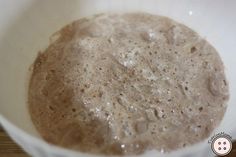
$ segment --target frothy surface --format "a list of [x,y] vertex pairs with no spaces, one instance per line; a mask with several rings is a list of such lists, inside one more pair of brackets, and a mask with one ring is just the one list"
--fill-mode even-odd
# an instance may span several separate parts
[[103,14],[78,20],[65,27],[56,34],[57,39],[42,53],[36,59],[29,89],[29,107],[32,119],[37,129],[45,139],[49,142],[69,148],[87,152],[107,154],[139,154],[148,149],[156,149],[160,151],[170,151],[196,143],[208,137],[211,132],[220,122],[224,114],[228,97],[228,85],[225,77],[223,64],[216,50],[205,40],[189,28],[165,17],[143,13],[130,13],[128,14],[113,15]]

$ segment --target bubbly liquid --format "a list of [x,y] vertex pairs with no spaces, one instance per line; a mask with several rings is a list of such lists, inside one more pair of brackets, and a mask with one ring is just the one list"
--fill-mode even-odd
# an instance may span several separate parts
[[223,64],[216,50],[205,40],[189,28],[165,17],[143,13],[129,13],[117,15],[103,14],[81,19],[72,23],[56,33],[56,38],[44,52],[39,54],[35,62],[29,89],[29,107],[32,119],[37,129],[48,142],[69,148],[87,152],[103,154],[139,154],[148,149],[156,149],[162,152],[170,151],[196,143],[206,138],[219,123],[224,115],[228,98],[228,85],[224,73]]

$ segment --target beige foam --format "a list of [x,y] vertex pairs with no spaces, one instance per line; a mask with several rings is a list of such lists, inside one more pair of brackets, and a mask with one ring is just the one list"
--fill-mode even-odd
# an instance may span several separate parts
[[44,52],[39,54],[35,62],[29,90],[29,106],[32,119],[37,129],[47,141],[62,146],[87,152],[107,154],[138,154],[148,149],[156,149],[164,151],[170,151],[196,143],[206,138],[219,123],[224,115],[228,98],[228,85],[225,77],[223,64],[216,50],[205,40],[189,28],[168,18],[144,13],[128,13],[130,14],[113,15],[103,14],[88,18],[81,19],[63,28],[57,35],[59,36]]

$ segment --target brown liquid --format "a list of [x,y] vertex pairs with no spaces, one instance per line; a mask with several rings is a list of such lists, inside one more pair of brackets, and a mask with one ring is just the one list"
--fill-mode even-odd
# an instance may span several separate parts
[[29,107],[32,119],[37,129],[48,142],[69,148],[86,152],[106,154],[139,154],[148,149],[156,149],[160,151],[170,151],[196,143],[206,138],[219,123],[224,115],[228,98],[228,88],[221,59],[215,49],[207,42],[189,28],[170,19],[164,17],[142,13],[131,13],[119,15],[99,15],[89,18],[80,19],[67,26],[57,33],[59,37],[42,53],[36,59],[29,89]]

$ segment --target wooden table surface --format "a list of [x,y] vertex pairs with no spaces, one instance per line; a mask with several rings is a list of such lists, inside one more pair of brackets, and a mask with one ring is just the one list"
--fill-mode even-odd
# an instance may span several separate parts
[[0,125],[0,157],[29,157],[29,155],[28,155],[16,144],[11,140],[9,136],[5,133],[1,127]]
[[[25,153],[18,145],[13,142],[10,138],[4,131],[1,127],[0,125],[0,157],[31,157]],[[236,157],[236,142],[234,142],[233,147],[233,148],[230,154],[225,157]]]

